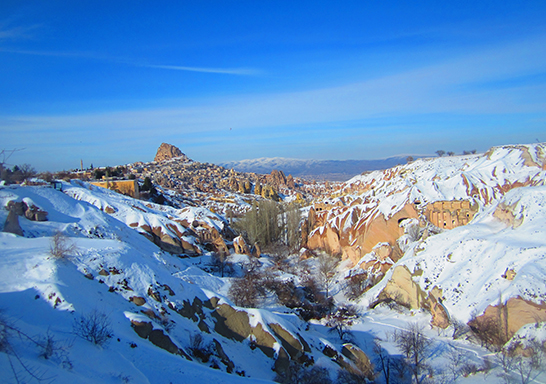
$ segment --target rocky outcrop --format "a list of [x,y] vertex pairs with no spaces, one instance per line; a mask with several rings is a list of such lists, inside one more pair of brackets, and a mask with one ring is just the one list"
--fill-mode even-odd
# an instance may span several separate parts
[[23,202],[9,201],[6,208],[11,212],[14,212],[18,216],[23,216],[30,220],[35,221],[47,221],[48,213],[40,208],[32,204],[28,205],[27,203]]
[[505,303],[498,305],[488,306],[482,315],[470,321],[469,325],[474,328],[481,328],[485,325],[489,327],[495,327],[496,332],[504,335],[504,341],[508,341],[520,328],[527,324],[533,324],[546,321],[546,302],[538,304],[520,297],[512,297]]
[[[272,323],[266,325],[271,329],[267,330],[261,322],[255,326],[251,326],[248,313],[245,311],[236,309],[227,304],[219,304],[211,314],[215,319],[215,331],[222,336],[241,342],[244,340],[250,340],[251,348],[259,348],[266,356],[276,359],[275,364],[275,371],[282,372],[288,368],[290,360],[295,359],[300,359],[305,353],[310,351],[309,345],[301,338],[293,335],[285,329],[280,324]],[[281,346],[279,349],[277,345]]]
[[180,158],[180,160],[185,161],[189,160],[187,156],[183,153],[182,153],[180,149],[170,144],[162,143],[158,149],[156,155],[154,159],[155,162],[159,162],[172,159],[173,158]]
[[494,217],[508,226],[515,228],[519,227],[522,223],[523,219],[522,215],[518,215],[515,211],[517,203],[510,205],[506,204],[502,201],[496,208],[493,214]]
[[379,296],[379,301],[384,301],[388,299],[395,301],[400,304],[405,305],[413,309],[421,308],[425,302],[426,294],[421,289],[418,284],[413,281],[412,274],[407,267],[402,265],[395,268],[390,279]]
[[[373,381],[374,377],[374,367],[369,358],[360,348],[355,345],[350,343],[343,344],[343,347],[341,353],[353,363],[357,371],[356,373],[360,375],[365,376],[368,380]],[[349,368],[348,371],[354,370],[354,368]]]
[[428,221],[439,228],[448,229],[452,229],[456,227],[468,224],[477,212],[478,208],[478,205],[473,205],[467,200],[457,200],[453,201],[437,201],[426,206],[425,215]]
[[131,326],[140,337],[144,339],[147,339],[155,345],[173,354],[178,354],[190,360],[192,359],[189,356],[184,350],[180,348],[173,342],[169,336],[164,333],[162,329],[153,329],[153,325],[148,322],[143,322],[132,320],[131,322]]
[[233,244],[234,250],[236,254],[244,254],[248,256],[251,256],[251,251],[242,236],[238,236],[233,240]]
[[23,236],[23,231],[21,227],[20,226],[18,217],[19,217],[14,211],[10,211],[4,225],[3,232],[11,233],[19,236]]
[[[344,259],[348,258],[355,264],[366,254],[370,253],[378,243],[390,244],[391,250],[390,258],[396,261],[402,256],[400,250],[396,245],[397,239],[404,233],[404,229],[400,227],[400,223],[406,219],[420,217],[413,204],[405,204],[398,212],[387,218],[382,214],[371,215],[364,221],[357,219],[360,215],[354,208],[351,215],[347,214],[338,222],[325,222],[324,217],[329,213],[329,209],[318,206],[321,211],[309,210],[308,225],[314,223],[316,227],[325,224],[312,232],[305,243],[309,249],[322,249],[332,254],[343,254]],[[337,208],[342,212],[349,212],[350,207],[338,205]],[[343,228],[342,232],[337,228]]]

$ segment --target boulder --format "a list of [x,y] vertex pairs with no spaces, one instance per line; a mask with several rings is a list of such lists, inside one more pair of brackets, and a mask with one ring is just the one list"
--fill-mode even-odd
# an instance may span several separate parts
[[256,241],[254,244],[254,245],[251,250],[251,254],[252,256],[257,258],[261,257],[261,250],[259,245]]
[[270,323],[269,326],[273,332],[276,338],[280,340],[283,348],[286,350],[292,359],[296,359],[300,357],[304,352],[304,346],[301,341],[286,330],[280,325],[275,323]]
[[28,206],[24,214],[25,217],[30,220],[35,221],[47,221],[47,219],[48,213],[33,205],[32,206]]
[[22,217],[27,209],[27,204],[23,202],[19,202],[11,200],[7,203],[7,207],[8,211],[12,211],[17,215]]
[[212,313],[212,316],[216,319],[215,328],[216,332],[225,337],[233,339],[240,342],[246,339],[250,335],[251,329],[247,312],[235,310],[234,308],[227,304],[219,304]]
[[361,374],[365,376],[368,380],[372,381],[374,378],[374,367],[367,355],[358,347],[355,344],[347,343],[343,345],[341,353],[353,363]]
[[133,302],[135,305],[140,306],[144,305],[146,302],[146,301],[143,297],[135,296],[131,296],[129,299],[129,301]]
[[21,227],[20,226],[18,216],[13,210],[10,210],[7,218],[4,225],[3,232],[6,232],[18,235],[19,236],[23,236],[23,231]]

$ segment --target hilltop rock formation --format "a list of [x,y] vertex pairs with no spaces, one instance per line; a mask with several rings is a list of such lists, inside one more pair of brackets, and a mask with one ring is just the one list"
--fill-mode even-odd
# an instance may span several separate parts
[[162,143],[158,149],[156,155],[154,159],[155,162],[159,162],[172,159],[173,158],[181,158],[182,161],[187,161],[190,159],[183,153],[182,153],[180,149],[175,146],[166,143]]

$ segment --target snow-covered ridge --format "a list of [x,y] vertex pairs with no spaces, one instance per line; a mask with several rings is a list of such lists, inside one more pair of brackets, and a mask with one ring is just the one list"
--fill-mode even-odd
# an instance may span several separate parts
[[[546,216],[546,186],[517,188],[510,191],[502,198],[479,213],[470,224],[447,231],[415,243],[395,266],[407,266],[410,271],[423,271],[414,280],[424,292],[428,292],[434,287],[442,288],[443,304],[455,318],[467,322],[474,315],[479,315],[489,306],[517,297],[539,304],[546,302],[546,288],[544,284],[546,277],[546,228],[544,224]],[[509,206],[517,220],[515,227],[503,222],[493,215],[499,206]],[[386,275],[384,279],[366,294],[363,304],[371,302],[384,289],[392,274],[394,267]],[[504,276],[508,269],[516,272],[512,281]]]

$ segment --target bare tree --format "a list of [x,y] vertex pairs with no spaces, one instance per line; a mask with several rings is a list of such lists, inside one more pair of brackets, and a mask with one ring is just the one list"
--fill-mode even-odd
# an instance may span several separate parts
[[456,153],[452,151],[448,151],[447,154],[449,156],[454,156],[455,154]]
[[228,291],[228,296],[236,305],[244,307],[257,307],[260,302],[266,294],[265,288],[263,282],[263,276],[260,272],[253,268],[254,269],[247,270],[244,276],[233,281]]
[[535,381],[536,378],[546,371],[546,352],[542,343],[534,339],[527,341],[527,346],[524,356],[522,343],[518,341],[511,343],[497,354],[497,360],[504,371],[498,375],[507,383],[516,383],[527,384]]
[[393,366],[392,359],[390,355],[382,348],[377,339],[374,341],[374,345],[373,349],[375,356],[376,367],[378,367],[380,371],[383,375],[386,384],[390,384],[391,374]]
[[330,297],[329,296],[329,290],[333,283],[333,279],[335,275],[335,269],[340,260],[326,253],[320,253],[318,259],[318,273],[325,290],[326,298]]
[[445,151],[443,150],[437,150],[435,153],[439,156],[437,157],[442,157],[445,153]]
[[409,323],[407,330],[396,331],[394,334],[394,341],[397,346],[405,357],[415,381],[418,384],[423,382],[423,373],[428,367],[427,361],[428,353],[432,343],[431,340],[424,335],[422,327],[415,323]]
[[332,329],[329,330],[336,333],[341,341],[349,334],[349,328],[353,323],[353,322],[358,316],[356,311],[354,307],[350,305],[342,305],[336,309],[336,311],[328,316],[326,325]]

